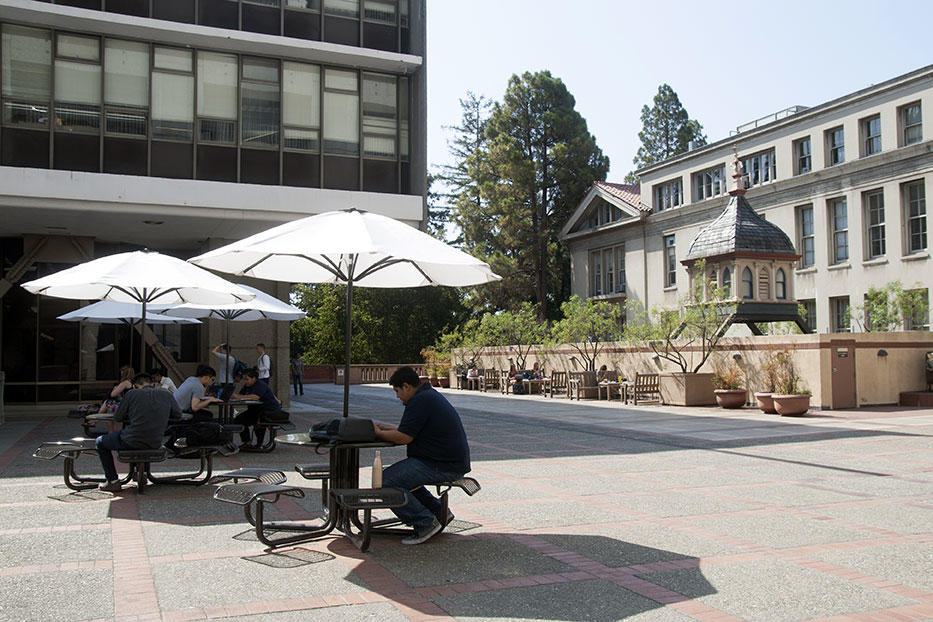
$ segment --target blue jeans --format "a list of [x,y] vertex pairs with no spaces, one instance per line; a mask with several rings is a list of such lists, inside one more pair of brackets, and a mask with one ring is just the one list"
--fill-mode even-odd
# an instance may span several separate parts
[[130,449],[132,448],[120,438],[120,431],[114,432],[97,437],[95,444],[107,481],[116,481],[118,477],[111,451]]
[[447,518],[440,516],[441,502],[425,489],[424,485],[455,480],[461,477],[463,473],[441,470],[417,458],[409,457],[386,468],[383,473],[383,487],[400,489],[406,496],[406,505],[392,510],[402,522],[418,530],[429,527],[435,519],[444,522]]

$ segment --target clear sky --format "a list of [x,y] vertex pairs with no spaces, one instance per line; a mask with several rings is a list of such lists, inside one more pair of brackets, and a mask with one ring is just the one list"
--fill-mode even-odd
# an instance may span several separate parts
[[591,132],[612,164],[607,181],[622,182],[639,145],[640,110],[653,99],[660,84],[667,83],[676,91],[690,116],[702,123],[709,143],[726,137],[737,126],[794,105],[813,106],[933,63],[933,0],[884,0],[747,2],[646,0],[427,0],[428,160],[430,166],[448,161],[446,126],[460,124],[459,100],[468,90],[501,101],[510,75],[547,69],[566,84]]

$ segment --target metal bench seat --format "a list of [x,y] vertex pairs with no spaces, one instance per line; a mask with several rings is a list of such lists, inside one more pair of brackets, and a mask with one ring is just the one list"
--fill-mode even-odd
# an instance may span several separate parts
[[304,491],[300,488],[260,482],[251,482],[253,483],[233,484],[218,487],[214,493],[213,498],[217,500],[238,505],[247,506],[254,501],[262,503],[276,503],[282,495],[298,498],[304,498]]
[[129,475],[130,479],[135,479],[137,486],[137,493],[143,494],[147,482],[151,477],[150,468],[151,462],[164,462],[169,456],[168,448],[162,447],[155,449],[130,449],[117,451],[117,459],[121,462],[126,463],[130,465],[130,471]]
[[[65,485],[71,490],[80,491],[95,488],[107,480],[101,476],[88,476],[78,475],[75,469],[75,462],[82,454],[91,453],[96,456],[97,452],[94,438],[77,437],[66,441],[56,441],[44,442],[33,452],[33,457],[48,460],[63,458],[63,477]],[[133,475],[132,471],[120,481],[121,485],[131,480]]]
[[241,447],[241,451],[257,453],[268,453],[274,450],[276,446],[276,436],[279,431],[291,431],[296,429],[294,424],[288,421],[264,421],[260,420],[254,426],[255,429],[262,429],[266,430],[263,444],[256,447]]
[[232,480],[234,484],[249,480],[266,484],[279,485],[283,484],[287,478],[283,471],[271,469],[252,467],[242,468],[226,473],[216,475],[211,478],[208,483],[214,485],[219,485]]

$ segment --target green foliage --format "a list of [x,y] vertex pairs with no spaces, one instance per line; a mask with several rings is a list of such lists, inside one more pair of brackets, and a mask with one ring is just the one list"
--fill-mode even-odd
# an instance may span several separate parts
[[618,338],[622,312],[622,308],[617,304],[606,301],[599,301],[589,298],[583,299],[575,295],[560,306],[564,317],[554,324],[551,332],[552,338],[555,342],[570,344],[577,352],[585,363],[587,370],[595,371],[597,357],[605,342]]
[[701,124],[695,120],[691,120],[679,100],[678,96],[668,84],[661,84],[653,101],[653,107],[643,106],[641,116],[643,128],[638,136],[642,143],[633,161],[638,169],[667,159],[687,151],[692,140],[696,146],[706,145],[706,137],[703,133]]
[[864,303],[856,307],[855,320],[863,332],[878,332],[893,331],[899,328],[906,330],[916,325],[924,325],[928,323],[927,319],[929,310],[927,289],[915,289],[905,290],[899,281],[893,281],[882,287],[870,287],[866,295]]
[[516,310],[496,313],[488,313],[483,316],[477,329],[477,340],[487,345],[495,345],[510,346],[517,369],[525,369],[528,355],[532,347],[545,341],[547,333],[546,325],[539,320],[536,310],[530,303],[525,302],[520,304]]
[[711,281],[704,281],[705,262],[701,260],[695,263],[693,267],[695,276],[692,281],[690,294],[680,302],[678,309],[653,309],[650,315],[635,301],[631,301],[629,308],[636,321],[629,324],[628,339],[644,341],[657,356],[673,364],[682,372],[697,372],[716,348],[723,335],[720,330],[724,321],[735,309],[735,303],[728,300],[728,292]]
[[604,179],[610,165],[575,108],[575,101],[562,82],[545,71],[512,76],[502,102],[495,103],[488,119],[483,120],[483,101],[474,99],[463,102],[464,119],[454,155],[458,160],[453,178],[455,221],[462,232],[464,250],[487,261],[503,281],[473,289],[466,303],[477,312],[516,309],[522,302],[533,301],[541,319],[549,317],[569,294],[569,256],[556,237],[585,191],[595,181]]
[[[412,363],[419,360],[419,353],[422,348],[435,342],[439,335],[464,321],[467,312],[462,303],[459,289],[439,287],[391,289],[356,287],[353,292],[353,315],[351,349],[351,363]],[[309,317],[292,323],[290,339],[293,352],[301,354],[306,364],[344,364],[346,288],[341,285],[322,284],[295,286],[296,306],[309,313]]]

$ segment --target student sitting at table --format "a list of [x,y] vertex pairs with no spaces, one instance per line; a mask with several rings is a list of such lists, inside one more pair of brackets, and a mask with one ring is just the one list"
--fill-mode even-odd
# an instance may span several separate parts
[[[243,393],[234,393],[232,397],[239,400],[256,400],[257,404],[252,404],[234,418],[234,423],[244,425],[241,433],[242,447],[248,450],[263,446],[265,428],[255,428],[255,424],[263,417],[277,420],[282,418],[283,412],[279,401],[268,384],[259,381],[259,371],[255,368],[251,368],[244,375],[244,385],[242,389]],[[256,444],[251,444],[252,431],[256,432]]]
[[168,376],[159,368],[155,368],[150,371],[150,375],[153,379],[153,382],[156,387],[166,390],[174,394],[177,388],[172,379]]
[[156,449],[162,446],[164,434],[170,417],[178,417],[181,413],[177,403],[169,393],[152,387],[152,377],[145,373],[135,375],[132,382],[134,387],[121,402],[114,416],[116,421],[125,422],[122,430],[99,436],[95,443],[107,481],[99,486],[102,491],[117,492],[121,489],[112,455],[112,450],[141,449]]
[[102,403],[98,412],[101,414],[110,413],[114,413],[117,409],[125,394],[133,388],[132,380],[135,375],[134,368],[128,365],[124,365],[120,367],[120,378],[118,382],[111,391],[108,398]]
[[216,376],[215,370],[211,367],[203,364],[199,364],[194,375],[187,378],[173,394],[179,408],[184,412],[193,414],[195,421],[209,420],[213,418],[213,413],[206,408],[211,404],[222,401],[218,397],[205,395],[206,388],[213,382]]
[[607,365],[603,364],[600,368],[597,373],[597,381],[599,382],[611,380],[614,380],[614,378],[610,378],[608,372]]

